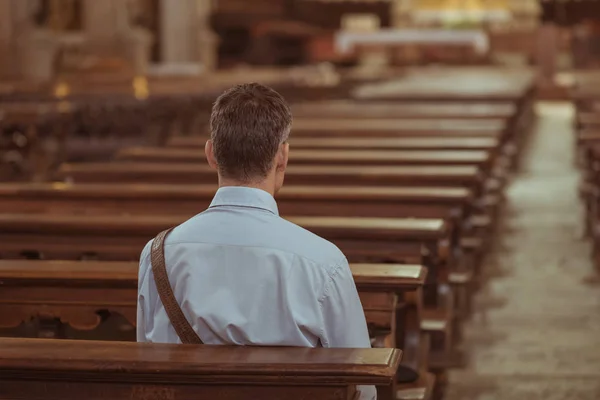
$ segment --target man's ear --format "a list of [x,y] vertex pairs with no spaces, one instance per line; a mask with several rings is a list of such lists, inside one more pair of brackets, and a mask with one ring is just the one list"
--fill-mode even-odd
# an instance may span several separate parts
[[277,159],[277,164],[276,168],[277,172],[284,172],[286,169],[288,163],[289,155],[289,143],[286,142],[281,145]]
[[208,163],[211,168],[216,169],[217,169],[218,165],[213,151],[213,145],[212,140],[207,140],[206,144],[205,145],[205,155]]

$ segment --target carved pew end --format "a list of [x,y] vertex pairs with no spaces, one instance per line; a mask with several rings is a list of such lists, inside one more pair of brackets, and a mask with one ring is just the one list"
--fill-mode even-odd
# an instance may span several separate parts
[[436,378],[434,374],[430,373],[423,373],[418,380],[412,383],[408,384],[399,385],[396,394],[396,400],[429,400],[433,398],[434,391],[434,387],[436,383]]
[[466,271],[454,271],[449,274],[449,281],[453,288],[453,292],[455,297],[455,313],[457,318],[462,319],[466,318],[471,314],[472,308],[472,300],[475,290],[475,286],[473,278],[473,272],[470,270]]
[[460,245],[465,262],[469,263],[471,267],[469,270],[473,272],[471,277],[473,289],[475,291],[481,287],[482,265],[484,241],[481,237],[472,236],[470,237],[463,237],[460,241]]
[[452,322],[453,317],[452,313],[445,309],[441,309],[425,308],[422,313],[421,330],[429,334],[431,338],[431,344],[433,351],[446,351],[451,349],[452,339]]

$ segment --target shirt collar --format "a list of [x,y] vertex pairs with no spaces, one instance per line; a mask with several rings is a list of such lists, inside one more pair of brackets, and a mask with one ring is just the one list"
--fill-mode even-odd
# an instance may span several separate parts
[[273,196],[264,190],[253,188],[237,186],[228,186],[219,188],[214,197],[209,207],[210,208],[224,206],[234,206],[256,208],[265,210],[277,215],[279,215],[277,204]]

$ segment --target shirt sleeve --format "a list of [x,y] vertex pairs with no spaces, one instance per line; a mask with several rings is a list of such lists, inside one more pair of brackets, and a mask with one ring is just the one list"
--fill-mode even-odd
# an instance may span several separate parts
[[323,347],[354,348],[371,348],[365,316],[348,263],[345,259],[330,275],[326,283],[320,303],[323,317],[323,330],[321,341]]
[[[323,332],[321,338],[322,347],[339,348],[371,348],[366,321],[362,305],[347,260],[345,259],[330,275],[325,287],[323,296],[320,302],[323,316]],[[360,400],[376,400],[376,388],[372,386],[358,386],[361,393]]]
[[145,310],[145,300],[147,296],[148,285],[147,284],[146,279],[148,271],[151,267],[150,250],[152,241],[150,241],[144,248],[140,256],[140,260],[138,274],[138,294],[137,307],[136,336],[137,342],[146,342],[147,338],[145,332],[145,313],[149,310]]

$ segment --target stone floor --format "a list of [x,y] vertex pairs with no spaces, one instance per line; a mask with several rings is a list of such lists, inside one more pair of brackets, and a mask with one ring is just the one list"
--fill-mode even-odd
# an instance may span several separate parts
[[574,164],[573,137],[571,130],[572,109],[569,105],[544,103],[538,106],[539,119],[523,158],[521,170],[514,178],[507,193],[507,203],[494,250],[484,266],[490,276],[490,283],[476,299],[477,313],[465,329],[470,357],[469,368],[451,373],[447,400],[600,400],[600,285],[594,284],[589,242],[582,239],[581,207],[577,194],[579,172]]

